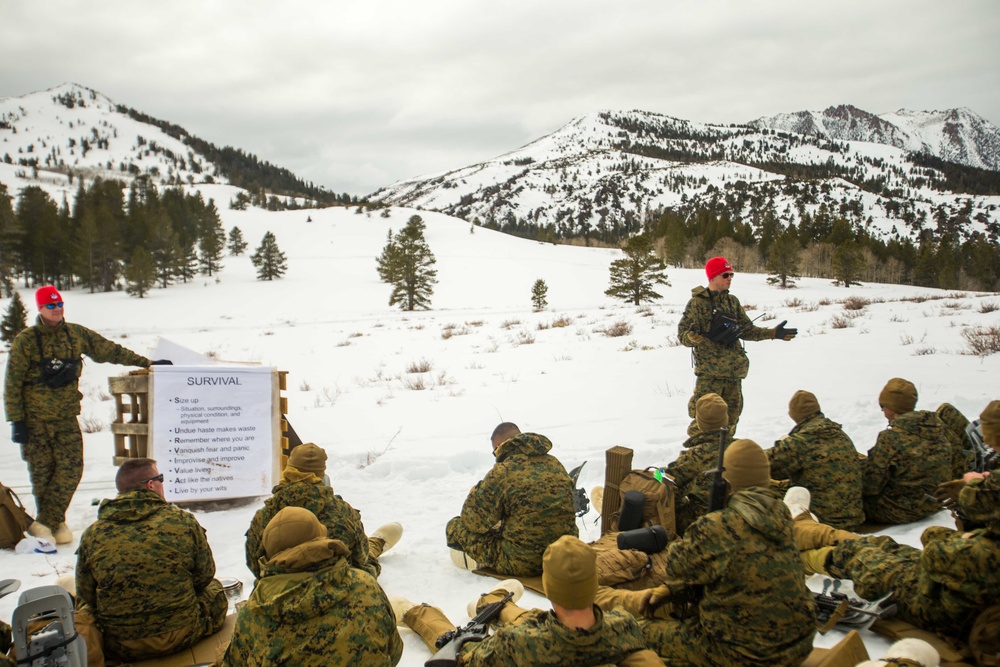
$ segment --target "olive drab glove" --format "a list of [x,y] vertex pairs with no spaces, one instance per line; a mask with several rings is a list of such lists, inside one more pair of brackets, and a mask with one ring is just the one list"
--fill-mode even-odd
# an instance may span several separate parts
[[699,345],[707,339],[702,335],[692,330],[687,332],[687,336],[688,340],[694,345]]
[[943,509],[950,510],[954,510],[958,505],[958,497],[965,484],[963,478],[939,484],[934,494],[940,505]]
[[16,421],[11,423],[12,429],[11,439],[13,443],[21,444],[28,444],[28,431],[26,421]]
[[785,341],[789,341],[796,337],[797,333],[797,328],[787,328],[783,325],[787,324],[787,319],[778,324],[773,330],[773,339],[781,339]]

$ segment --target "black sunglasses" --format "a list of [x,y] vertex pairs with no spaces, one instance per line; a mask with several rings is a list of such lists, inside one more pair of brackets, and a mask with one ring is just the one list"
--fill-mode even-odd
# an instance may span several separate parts
[[48,303],[44,305],[45,308],[51,310],[57,308],[63,308],[64,304],[61,300],[60,302],[52,303]]
[[735,274],[736,273],[731,272],[728,272],[721,274],[724,279],[728,279],[732,278]]
[[161,473],[153,477],[143,480],[142,480],[141,484],[144,484],[148,482],[153,481],[163,483],[164,481],[164,475],[165,474]]

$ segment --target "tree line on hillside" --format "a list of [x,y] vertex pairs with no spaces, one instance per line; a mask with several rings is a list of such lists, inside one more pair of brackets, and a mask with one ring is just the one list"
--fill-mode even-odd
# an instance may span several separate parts
[[[93,292],[125,288],[132,295],[142,297],[154,286],[165,288],[178,281],[186,284],[198,275],[213,276],[223,269],[222,259],[227,249],[231,255],[241,255],[247,246],[238,227],[233,227],[227,236],[213,200],[205,202],[200,193],[185,194],[181,189],[158,190],[147,176],[134,179],[126,192],[123,182],[99,179],[78,184],[72,209],[65,198],[59,205],[39,186],[24,187],[15,201],[0,183],[0,290],[10,296],[19,279],[25,288],[50,283],[64,290],[79,286]],[[264,237],[258,252],[262,253],[260,262],[254,261],[260,280],[270,280],[283,274],[288,265],[272,235]]]

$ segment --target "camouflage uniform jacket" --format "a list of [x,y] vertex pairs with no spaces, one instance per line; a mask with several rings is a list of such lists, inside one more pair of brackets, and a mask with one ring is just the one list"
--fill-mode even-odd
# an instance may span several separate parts
[[25,328],[14,339],[9,353],[5,381],[5,409],[7,421],[22,421],[30,418],[37,421],[62,420],[79,414],[82,395],[77,387],[82,371],[82,364],[77,368],[77,380],[61,388],[50,388],[43,383],[40,366],[43,356],[39,348],[35,332],[40,334],[45,359],[77,359],[83,354],[98,362],[145,367],[149,366],[149,360],[105,338],[88,328],[64,321],[54,328],[46,326],[39,316],[34,326]]
[[540,667],[570,665],[578,667],[616,665],[630,654],[646,649],[646,643],[638,622],[631,614],[620,608],[604,612],[595,606],[594,611],[597,622],[588,630],[572,629],[560,623],[553,611],[532,610],[518,618],[516,623],[498,628],[495,634],[480,643],[466,643],[459,663],[473,667],[518,667],[529,665]]
[[891,420],[888,428],[879,434],[876,443],[862,463],[863,477],[863,492],[869,521],[898,524],[912,522],[937,512],[940,508],[934,496],[938,485],[950,480],[951,464],[951,447],[938,417],[930,411],[911,411]]
[[368,542],[359,512],[313,475],[310,480],[291,482],[284,480],[272,489],[273,495],[266,500],[264,506],[257,511],[246,534],[245,552],[247,565],[256,578],[260,577],[261,568],[260,559],[265,556],[262,541],[263,532],[269,521],[283,508],[293,506],[310,510],[328,530],[328,537],[342,541],[349,549],[350,564],[366,571],[376,577],[381,573],[377,560],[369,559]]
[[215,564],[205,531],[192,514],[166,502],[151,490],[122,492],[115,498],[101,502],[97,520],[83,532],[77,553],[76,584],[78,598],[93,609],[97,622],[103,633],[119,640],[138,639],[201,625],[198,595],[214,580]]
[[805,487],[810,491],[812,499],[810,508],[824,523],[840,529],[851,530],[861,525],[865,519],[862,503],[862,465],[854,444],[838,424],[818,413],[793,427],[788,436],[776,442],[773,448],[767,451],[771,467],[771,477],[777,480],[788,479],[791,485]]
[[701,590],[696,622],[702,635],[718,648],[717,664],[769,667],[799,666],[811,650],[815,627],[815,610],[812,596],[804,584],[804,573],[792,532],[792,520],[787,509],[774,491],[756,486],[734,493],[725,509],[703,516],[690,526],[684,536],[667,547],[667,585],[672,588]]
[[898,617],[931,632],[940,632],[964,640],[978,614],[991,605],[1000,604],[1000,531],[980,529],[968,533],[969,537],[963,537],[963,533],[939,526],[930,526],[921,536],[924,549],[897,544],[886,536],[869,536],[856,540],[845,540],[835,548],[830,561],[830,575],[852,578],[857,594],[873,600],[892,591],[898,606]]
[[269,667],[277,665],[312,667],[347,665],[386,667],[398,664],[403,646],[389,601],[372,575],[349,564],[347,547],[337,539],[318,538],[279,553],[263,564],[262,575],[246,604],[238,612],[231,641],[220,667]]
[[935,412],[944,426],[944,432],[952,447],[952,462],[951,479],[959,479],[967,472],[973,469],[975,465],[974,445],[966,432],[969,421],[956,407],[948,403],[942,403]]
[[461,523],[466,530],[477,534],[498,533],[507,545],[507,552],[513,560],[520,560],[528,571],[541,572],[542,554],[549,545],[562,535],[579,535],[576,524],[572,481],[560,461],[548,453],[553,445],[547,437],[531,433],[522,433],[502,443],[494,453],[497,461],[487,474],[468,494],[460,514]]
[[705,471],[711,470],[717,467],[720,437],[718,432],[708,433],[699,432],[686,440],[683,444],[684,449],[675,461],[667,465],[666,471],[674,480],[677,486],[677,498],[693,497],[689,500],[702,508],[702,513],[707,508],[712,480],[704,475]]
[[958,501],[962,514],[970,520],[978,524],[990,527],[998,534],[1000,534],[1000,471],[994,470],[984,478],[971,480],[960,491]]
[[740,339],[756,341],[774,338],[772,329],[754,326],[736,297],[727,290],[717,294],[702,285],[692,289],[692,296],[678,325],[678,338],[683,345],[693,348],[696,376],[730,379],[743,379],[748,375],[749,361],[742,344],[738,342],[728,346],[706,339],[698,345],[688,339],[687,332],[692,331],[704,336],[709,332],[715,309],[739,323],[743,330]]

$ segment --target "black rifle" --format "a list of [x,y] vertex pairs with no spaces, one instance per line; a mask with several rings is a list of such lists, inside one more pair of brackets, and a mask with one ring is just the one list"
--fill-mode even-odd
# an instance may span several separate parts
[[484,606],[476,616],[465,626],[445,633],[436,640],[435,645],[439,650],[425,663],[425,667],[452,667],[457,664],[458,653],[466,642],[485,640],[489,635],[489,623],[496,619],[505,605],[513,598],[513,593],[507,593],[503,599]]
[[895,604],[884,604],[891,597],[892,592],[874,601],[868,601],[851,597],[838,591],[840,584],[839,580],[825,579],[822,593],[812,592],[816,608],[817,628],[820,633],[824,633],[836,626],[859,630],[869,628],[875,620],[894,617],[897,608]]
[[720,427],[720,438],[717,467],[704,473],[712,476],[712,483],[709,500],[708,508],[708,512],[712,512],[720,510],[725,507],[726,496],[728,491],[728,482],[723,478],[724,466],[724,455],[727,444],[728,427]]

